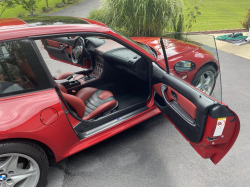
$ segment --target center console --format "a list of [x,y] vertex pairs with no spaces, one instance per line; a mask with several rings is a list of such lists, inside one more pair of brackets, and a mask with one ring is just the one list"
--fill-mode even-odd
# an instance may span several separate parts
[[[56,80],[56,82],[62,84],[66,89],[70,89],[79,86],[97,79],[100,78],[104,70],[104,61],[101,57],[97,55],[96,58],[95,62],[95,66],[92,72],[87,74],[88,73],[83,73],[79,72],[78,74],[75,74],[71,76],[66,79],[60,80]],[[82,74],[85,74],[85,76],[78,78],[76,77]]]

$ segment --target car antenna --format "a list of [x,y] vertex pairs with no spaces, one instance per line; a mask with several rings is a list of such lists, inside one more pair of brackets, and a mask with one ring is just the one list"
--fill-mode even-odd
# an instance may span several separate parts
[[166,70],[169,75],[169,69],[167,55],[165,49],[165,48],[162,37],[161,36],[160,41],[163,52],[166,66]]

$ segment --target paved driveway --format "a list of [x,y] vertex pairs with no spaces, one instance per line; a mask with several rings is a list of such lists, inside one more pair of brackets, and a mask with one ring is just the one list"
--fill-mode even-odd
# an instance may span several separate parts
[[52,16],[66,16],[83,17],[87,17],[88,14],[90,10],[95,9],[93,8],[98,8],[100,4],[100,0],[84,0],[84,1],[77,4],[73,5],[70,7],[54,13],[50,14]]
[[[250,119],[250,82],[250,60],[243,58],[222,51],[218,51],[221,62],[223,97],[223,101],[229,105],[239,116],[241,121],[241,132],[234,146],[225,158],[216,166],[209,160],[205,160],[201,158],[177,131],[174,127],[163,115],[159,115],[136,126],[105,141],[72,156],[50,167],[47,187],[108,187],[112,186],[119,187],[127,186],[140,187],[149,187],[153,186],[162,187],[169,186],[202,187],[213,186],[238,187],[249,186],[250,176],[250,148],[249,137],[250,127],[249,123]],[[54,14],[61,15],[81,16],[73,9],[81,10],[84,16],[93,7],[98,5],[99,0],[86,0],[83,2]]]

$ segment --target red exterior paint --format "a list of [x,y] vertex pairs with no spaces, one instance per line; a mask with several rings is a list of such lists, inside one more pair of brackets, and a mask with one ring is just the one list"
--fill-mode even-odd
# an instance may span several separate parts
[[[18,138],[22,138],[35,140],[41,142],[45,144],[53,150],[57,160],[62,159],[61,154],[67,150],[71,146],[79,141],[75,134],[66,117],[59,101],[58,96],[54,89],[43,91],[21,95],[5,98],[1,98],[0,101],[1,105],[0,106],[0,140],[7,139]],[[47,108],[51,108],[55,109],[58,113],[58,120],[52,126],[47,126],[42,123],[40,119],[41,112]],[[48,117],[44,116],[45,118],[50,117],[50,113]]]
[[[219,65],[215,57],[208,51],[207,51],[196,45],[184,42],[179,40],[173,39],[163,39],[168,59],[170,73],[171,73],[177,77],[181,78],[185,75],[187,75],[186,82],[191,83],[195,75],[200,68],[205,64],[209,62],[213,62],[217,64],[218,67]],[[157,52],[158,56],[156,60],[159,65],[164,69],[166,69],[165,61],[162,50],[159,37],[132,37],[130,38],[134,40],[148,45],[155,49]],[[196,67],[195,68],[195,69],[189,72],[176,72],[174,69],[174,65],[178,62],[183,60],[187,60],[195,62]]]
[[[76,126],[80,122],[69,114],[65,115],[64,110],[66,108],[53,88],[49,90],[3,98],[0,99],[0,140],[16,138],[21,138],[35,140],[47,145],[53,152],[57,162],[73,154],[115,135],[135,125],[162,112],[154,105],[153,93],[147,104],[148,110],[111,128],[79,141],[72,127]],[[158,54],[157,59],[143,49],[119,35],[103,24],[92,20],[83,19],[92,24],[86,25],[81,25],[77,24],[29,27],[24,22],[17,19],[0,19],[0,41],[29,37],[34,36],[49,35],[61,33],[73,33],[92,32],[108,34],[121,40],[142,53],[152,60],[158,63],[162,68],[166,69],[164,58],[159,43],[159,38],[133,38],[133,39],[147,44],[156,49]],[[216,119],[212,119],[208,117],[204,136],[201,142],[197,144],[191,143],[197,152],[204,158],[210,158],[216,164],[229,150],[237,138],[239,131],[239,121],[238,117],[234,122],[230,122],[230,116],[227,120],[226,128],[223,140],[220,136],[213,146],[207,141],[206,136],[212,137],[216,123]],[[196,62],[196,70],[207,62],[213,61],[217,63],[216,59],[208,52],[196,46],[168,39],[164,40],[169,58],[170,72],[180,78],[184,75],[174,71],[173,66],[179,61],[188,59]],[[187,72],[188,76],[186,81],[191,81],[197,71]],[[194,117],[192,113],[190,115]]]
[[[214,141],[208,141],[206,137],[213,137],[217,122],[217,119],[212,119],[212,118],[208,116],[205,131],[203,138],[200,143],[191,143],[191,144],[198,153],[204,158],[210,158],[213,163],[216,164],[225,156],[233,145],[238,136],[240,129],[240,123],[239,119],[235,113],[235,116],[229,117],[227,117],[225,127],[223,131],[223,136],[224,137],[220,136]],[[229,122],[234,118],[236,118],[233,122]],[[213,146],[212,142],[216,143]]]
[[0,19],[0,30],[16,29],[19,28],[24,27],[28,27],[28,25],[23,21],[17,18],[8,18],[4,19]]
[[125,130],[154,116],[161,113],[159,109],[155,106],[150,109],[142,113],[137,115],[130,119],[125,121],[124,122],[105,131],[103,131],[90,137],[83,140],[69,148],[63,155],[64,159],[65,158],[80,151],[98,143],[115,135]]
[[78,18],[84,20],[91,24],[95,24],[101,26],[108,27],[106,25],[100,22],[94,20],[83,18]]
[[55,124],[58,119],[58,113],[55,109],[51,108],[47,108],[45,109],[41,112],[41,114],[40,119],[43,124],[49,126],[53,125],[54,124]]

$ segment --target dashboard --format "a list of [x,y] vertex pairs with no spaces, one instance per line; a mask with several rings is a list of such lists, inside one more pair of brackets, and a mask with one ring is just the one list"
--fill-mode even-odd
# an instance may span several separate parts
[[96,60],[95,59],[97,69],[94,70],[95,73],[103,73],[104,63],[105,62],[127,73],[134,75],[143,80],[147,81],[148,79],[148,69],[149,69],[147,61],[137,54],[118,43],[110,39],[103,39],[88,37],[89,38],[85,38],[86,43],[86,47],[87,49],[95,54]]

